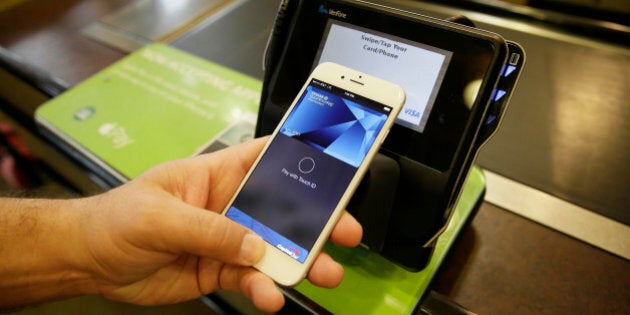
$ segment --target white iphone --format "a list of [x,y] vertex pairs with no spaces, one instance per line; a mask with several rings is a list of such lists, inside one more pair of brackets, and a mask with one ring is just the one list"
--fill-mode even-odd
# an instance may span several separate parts
[[254,267],[269,276],[280,285],[293,286],[303,279],[326,240],[396,118],[405,100],[405,92],[397,85],[333,63],[321,63],[312,73],[252,167],[224,212],[226,216],[259,234],[268,244],[264,258]]

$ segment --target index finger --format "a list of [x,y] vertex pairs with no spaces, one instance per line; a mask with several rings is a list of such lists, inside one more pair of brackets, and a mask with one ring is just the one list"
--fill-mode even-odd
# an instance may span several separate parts
[[362,227],[358,221],[349,213],[345,209],[332,231],[330,235],[330,240],[334,243],[343,246],[350,247],[354,247],[358,245],[361,241],[363,232]]

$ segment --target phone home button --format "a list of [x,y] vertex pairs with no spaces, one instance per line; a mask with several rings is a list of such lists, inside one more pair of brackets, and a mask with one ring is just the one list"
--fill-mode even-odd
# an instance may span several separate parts
[[304,157],[299,161],[298,166],[299,170],[304,174],[308,174],[312,172],[313,171],[315,167],[315,163],[312,157]]

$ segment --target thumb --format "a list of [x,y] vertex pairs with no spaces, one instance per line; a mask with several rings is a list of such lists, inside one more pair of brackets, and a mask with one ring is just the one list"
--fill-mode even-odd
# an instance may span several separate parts
[[155,249],[178,254],[187,253],[202,257],[213,258],[228,263],[250,266],[256,263],[263,257],[266,245],[263,239],[250,230],[222,215],[205,209],[197,208],[177,200],[171,207],[163,207],[161,212],[152,220],[156,225],[152,230],[156,232],[154,245]]

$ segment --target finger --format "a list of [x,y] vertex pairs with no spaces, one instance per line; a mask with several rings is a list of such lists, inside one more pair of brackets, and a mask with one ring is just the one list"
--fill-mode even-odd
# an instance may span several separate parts
[[362,227],[360,224],[351,214],[344,210],[344,211],[337,223],[333,229],[330,235],[330,240],[335,243],[342,246],[350,247],[354,247],[358,245],[361,241],[363,232]]
[[148,181],[190,204],[217,212],[222,211],[267,141],[268,137],[263,137],[221,150],[185,159],[168,162],[155,167],[141,175],[135,182]]
[[201,163],[195,167],[202,167],[199,169],[207,169],[216,172],[227,172],[232,173],[236,171],[244,174],[247,172],[262,150],[269,137],[261,137],[211,153],[198,156],[193,158],[197,163]]
[[251,274],[249,278],[244,279],[242,288],[243,292],[249,292],[245,294],[253,302],[256,307],[265,312],[276,312],[280,310],[285,303],[283,294],[279,291],[272,279],[258,272],[256,272]]
[[315,285],[326,288],[333,288],[337,286],[341,283],[344,274],[343,267],[324,252],[321,252],[314,262],[307,276],[308,280]]
[[203,257],[207,257],[234,264],[245,265],[251,265],[257,262],[263,257],[265,249],[265,242],[256,234],[226,217],[213,212],[191,206],[179,201],[173,201],[161,209],[153,211],[143,217],[151,217],[144,223],[150,229],[151,237],[142,236],[138,238],[144,241],[145,245],[160,250],[178,254],[187,253]]
[[227,265],[221,270],[220,281],[220,288],[231,291],[241,292],[254,303],[256,307],[265,312],[275,312],[281,309],[284,304],[284,297],[271,278],[252,268],[233,266],[235,265]]
[[263,137],[200,157],[201,166],[195,167],[199,170],[208,170],[210,176],[208,180],[209,185],[208,189],[212,192],[212,198],[208,198],[205,208],[216,211],[221,211],[227,204],[266,143],[269,137]]

